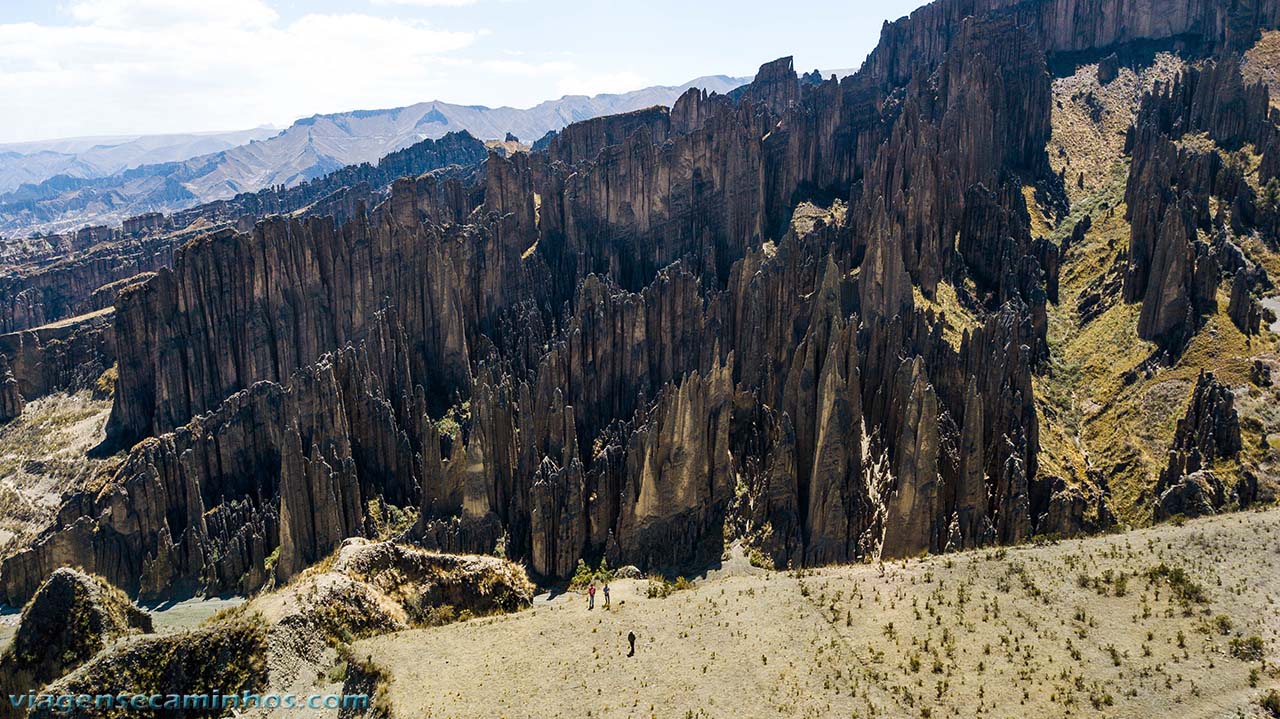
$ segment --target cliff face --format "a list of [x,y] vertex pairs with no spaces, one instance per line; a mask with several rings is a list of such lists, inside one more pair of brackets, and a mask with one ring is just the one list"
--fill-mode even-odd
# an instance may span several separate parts
[[[1033,379],[1049,362],[1048,308],[1059,296],[1060,248],[1034,232],[1028,196],[1062,191],[1046,156],[1053,102],[1050,67],[1079,53],[1146,39],[1224,48],[1249,28],[1275,24],[1271,6],[1227,11],[1218,3],[1034,0],[1012,3],[943,0],[892,26],[862,72],[842,81],[800,82],[787,58],[763,66],[755,82],[728,97],[691,91],[671,107],[571,125],[532,154],[490,155],[478,169],[396,181],[384,203],[337,223],[328,218],[277,218],[205,235],[176,250],[172,267],[119,290],[113,324],[119,372],[107,442],[129,454],[104,491],[69,498],[55,527],[3,565],[0,580],[9,599],[25,597],[57,565],[79,563],[130,589],[156,594],[181,585],[244,591],[294,575],[350,537],[376,533],[373,506],[407,508],[419,516],[407,534],[428,546],[453,551],[503,551],[545,577],[566,577],[583,555],[659,569],[718,559],[728,533],[742,537],[779,566],[904,556],[1082,530],[1087,497],[1040,473],[1040,424]],[[1230,124],[1222,110],[1191,102],[1190,120],[1164,121],[1192,90],[1173,89],[1145,102],[1133,140],[1129,211],[1134,219],[1125,297],[1142,303],[1141,333],[1171,346],[1194,332],[1233,256],[1226,245],[1202,240],[1207,203],[1190,191],[1216,176],[1175,141],[1188,124],[1240,141],[1263,142],[1269,123]]]
[[1276,205],[1244,177],[1247,170],[1231,157],[1247,148],[1258,156],[1257,182],[1264,192],[1280,170],[1280,139],[1267,88],[1261,84],[1245,86],[1237,56],[1228,56],[1189,70],[1145,98],[1128,141],[1133,159],[1126,194],[1131,231],[1124,294],[1126,301],[1143,303],[1138,333],[1175,355],[1217,307],[1216,295],[1223,273],[1231,276],[1229,313],[1236,325],[1249,335],[1259,331],[1261,309],[1256,296],[1271,285],[1265,270],[1247,258],[1238,244],[1242,237],[1258,230],[1271,235],[1276,227]]
[[20,415],[24,405],[24,400],[18,389],[18,382],[14,376],[8,363],[4,356],[0,354],[0,422],[6,422]]
[[164,215],[151,213],[127,220],[119,231],[104,227],[85,228],[67,239],[60,251],[3,259],[15,265],[15,272],[0,279],[0,333],[21,331],[114,305],[116,290],[132,277],[172,265],[175,249],[194,237],[193,227],[235,224],[275,214],[331,217],[339,225],[376,203],[395,179],[458,166],[474,165],[486,158],[485,144],[464,132],[449,134],[437,140],[426,140],[385,156],[378,163],[347,166],[291,188],[274,187]]
[[16,390],[24,400],[32,400],[57,391],[99,390],[98,381],[115,363],[114,314],[110,309],[72,320],[36,329],[0,335],[0,356],[13,357],[11,361],[0,359],[0,364],[6,364],[11,368]]
[[141,240],[130,240],[86,251],[48,265],[27,267],[0,278],[0,333],[9,333],[37,327],[45,324],[110,307],[114,302],[114,293],[97,291],[118,281],[156,270],[170,263],[173,257],[173,242],[162,238],[149,238]]

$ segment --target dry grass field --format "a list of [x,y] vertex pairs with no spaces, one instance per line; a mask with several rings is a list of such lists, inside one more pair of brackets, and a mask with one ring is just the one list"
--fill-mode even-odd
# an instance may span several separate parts
[[[563,594],[522,613],[382,636],[356,643],[351,654],[382,668],[384,704],[395,717],[1154,717],[1269,716],[1261,701],[1280,684],[1277,651],[1280,628],[1280,511],[1273,508],[1054,544],[974,551],[879,565],[848,566],[799,573],[754,571],[739,558],[687,589],[651,598],[646,579],[615,582],[613,608],[589,611],[581,594]],[[627,632],[638,634],[635,657],[627,657]]]

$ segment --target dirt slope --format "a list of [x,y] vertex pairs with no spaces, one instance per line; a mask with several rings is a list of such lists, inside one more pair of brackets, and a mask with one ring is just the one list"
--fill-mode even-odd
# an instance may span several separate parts
[[[369,659],[391,678],[384,688],[394,716],[411,717],[816,717],[921,716],[1048,717],[1071,716],[1264,716],[1256,701],[1270,687],[1280,686],[1274,669],[1280,620],[1274,604],[1280,593],[1280,509],[1227,516],[1059,544],[957,554],[879,566],[850,566],[805,573],[731,573],[663,598],[648,598],[644,579],[613,584],[614,609],[589,611],[581,595],[561,595],[519,614],[379,637],[354,644],[353,655]],[[638,634],[636,656],[627,658],[627,631]],[[1260,636],[1265,668],[1248,640]]]

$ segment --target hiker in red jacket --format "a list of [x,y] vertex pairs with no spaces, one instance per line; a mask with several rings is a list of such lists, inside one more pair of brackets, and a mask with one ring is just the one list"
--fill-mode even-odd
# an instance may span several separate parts
[[593,580],[590,584],[587,591],[589,601],[588,605],[588,609],[591,610],[594,608],[594,600],[596,592],[596,586]]

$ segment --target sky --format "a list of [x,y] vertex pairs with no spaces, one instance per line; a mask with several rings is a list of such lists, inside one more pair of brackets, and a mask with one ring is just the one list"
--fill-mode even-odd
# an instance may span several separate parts
[[67,137],[245,129],[265,125],[283,127],[312,114],[395,107],[431,100],[480,105],[526,107],[565,95],[623,92],[653,85],[676,85],[703,75],[751,76],[763,62],[793,54],[797,70],[857,68],[877,42],[882,23],[908,14],[925,0],[835,1],[675,0],[0,0],[0,143]]

